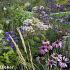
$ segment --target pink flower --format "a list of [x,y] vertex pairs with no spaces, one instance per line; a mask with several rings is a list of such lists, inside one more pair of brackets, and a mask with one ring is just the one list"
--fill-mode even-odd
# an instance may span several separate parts
[[62,68],[66,68],[67,66],[67,62],[69,61],[68,58],[67,58],[64,56],[59,56],[57,60],[59,64],[60,67]]
[[59,56],[57,61],[61,61],[66,62],[70,60],[64,56]]
[[44,55],[46,53],[42,48],[41,50],[40,48],[39,53]]
[[48,50],[52,50],[54,48],[50,45],[48,45],[47,48]]
[[53,47],[51,46],[49,41],[44,40],[43,42],[42,40],[42,45],[39,49],[39,53],[44,55],[46,53],[53,49]]
[[39,52],[40,54],[44,54],[48,52],[50,51],[48,50],[52,50],[52,46],[50,45],[46,45],[48,46],[42,46],[39,48]]
[[56,66],[56,62],[53,60],[48,60],[48,64],[52,69],[52,66]]
[[57,60],[58,56],[58,54],[56,53],[54,53],[50,56],[54,59]]
[[66,68],[67,66],[68,65],[64,62],[59,62],[59,66],[62,68]]
[[62,54],[53,53],[51,56],[58,64],[60,67],[61,68],[67,68],[68,67],[67,63],[69,62],[69,59],[64,56],[60,55]]
[[55,48],[61,48],[62,46],[62,41],[57,41],[55,42],[51,45]]
[[50,43],[50,41],[47,41],[46,40],[42,41],[42,44],[45,45],[49,45]]
[[45,46],[41,46],[39,50],[39,53],[44,55],[47,51],[48,53],[47,47]]

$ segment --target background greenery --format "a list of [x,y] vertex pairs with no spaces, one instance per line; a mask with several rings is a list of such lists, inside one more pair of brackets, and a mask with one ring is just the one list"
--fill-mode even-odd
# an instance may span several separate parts
[[[69,28],[70,30],[70,25],[68,24],[62,24],[58,21],[55,20],[58,19],[62,19],[60,18],[65,17],[69,15],[70,15],[69,9],[70,10],[66,5],[69,4],[67,0],[57,0],[59,1],[51,0],[0,0],[0,65],[13,65],[17,68],[18,65],[20,64],[18,60],[18,56],[16,52],[17,51],[15,51],[9,46],[5,47],[4,44],[5,46],[6,42],[4,38],[5,34],[3,34],[7,31],[13,31],[17,32],[16,29],[16,28],[21,26],[22,24],[23,26],[23,21],[29,18],[31,18],[35,15],[34,14],[32,10],[33,7],[42,5],[43,6],[48,10],[50,11],[49,17],[50,16],[54,18],[55,19],[49,21],[55,26],[58,25],[59,27],[59,29],[63,29],[64,32],[66,28],[67,29]],[[41,39],[38,33],[38,35],[31,36],[31,35],[28,37],[24,38],[25,40],[26,46],[28,41],[29,41],[29,45],[30,44],[33,57],[35,56],[35,53],[36,55],[38,51],[38,47],[42,46],[41,45],[41,41],[47,39],[48,37],[48,40],[52,41],[50,42],[55,42],[53,41],[57,40],[57,38],[62,36],[62,34],[56,32],[56,31],[50,29],[45,32],[43,31],[39,34],[41,34]],[[52,5],[50,4],[61,4],[61,5],[63,4],[65,8],[63,12],[58,10],[51,12],[51,9],[48,9],[48,5]],[[64,45],[68,46],[68,49],[66,50],[68,55],[70,56],[70,47],[69,49],[70,44],[68,42],[70,41],[69,37],[66,41],[66,44]],[[20,48],[22,52],[24,51],[22,50],[24,49]]]

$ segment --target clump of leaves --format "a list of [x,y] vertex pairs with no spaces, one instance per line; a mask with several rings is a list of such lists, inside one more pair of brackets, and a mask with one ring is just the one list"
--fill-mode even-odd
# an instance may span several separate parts
[[10,46],[6,46],[7,43],[6,42],[4,38],[4,31],[2,30],[0,30],[0,65],[4,65],[13,66],[16,68],[16,67],[19,63],[18,62],[17,54],[16,54],[14,50],[13,52],[13,50]]

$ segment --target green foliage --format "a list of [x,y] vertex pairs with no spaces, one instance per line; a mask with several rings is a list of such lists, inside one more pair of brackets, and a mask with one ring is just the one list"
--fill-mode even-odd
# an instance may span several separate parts
[[[37,23],[42,22],[36,18],[32,18],[35,13],[31,12],[31,11],[34,6],[38,6],[42,5],[43,6],[47,9],[47,5],[54,4],[49,0],[3,0],[3,1],[1,0],[0,5],[0,13],[1,11],[0,16],[0,65],[14,65],[15,69],[21,62],[24,66],[25,65],[30,69],[28,70],[32,70],[32,64],[35,59],[35,57],[32,62],[31,58],[32,60],[32,56],[34,57],[36,53],[37,56],[39,49],[39,48],[42,44],[42,41],[45,40],[50,40],[48,41],[52,42],[56,41],[61,34],[61,33],[56,32],[52,29],[44,30],[38,30],[35,26],[34,28],[35,30],[36,28],[35,33],[30,33],[30,31],[27,35],[27,37],[25,37],[23,41],[22,38],[23,40],[23,36],[22,35],[21,40],[20,42],[18,46],[19,46],[18,48],[16,44],[17,49],[15,50],[14,50],[9,46],[5,46],[7,47],[3,46],[6,45],[6,42],[4,38],[4,32],[7,31],[15,31],[16,33],[16,28],[19,27],[21,27],[23,25],[23,21],[27,19],[31,18],[33,19],[32,23],[35,25]],[[57,26],[60,28],[58,29],[62,29],[63,27],[63,30],[70,28],[70,25],[64,24],[65,25],[59,24],[59,22],[55,19],[60,19],[64,17],[69,15],[70,13],[70,12],[60,12],[56,13],[50,13],[50,16],[55,18],[51,20],[53,21],[50,20],[54,27]],[[69,54],[68,55],[70,56],[70,47],[69,49],[70,45],[70,38],[69,36],[66,40],[64,51],[65,52],[64,55],[66,52],[65,53],[66,50]],[[57,3],[60,4],[66,4],[67,2],[67,0],[58,0]],[[40,67],[39,64],[36,64],[39,66],[40,70],[43,70],[44,69],[42,65]],[[26,54],[23,50],[24,50],[25,47],[27,52]],[[58,11],[56,8],[56,12]],[[66,9],[65,7],[64,11]],[[39,15],[37,14],[36,14],[37,16]],[[25,44],[24,41],[24,40],[25,40]],[[29,45],[28,44],[29,41]],[[30,47],[28,46],[30,45]],[[54,69],[56,70],[56,68]]]
[[[70,28],[70,24],[62,24],[58,21],[57,22],[57,18],[58,20],[64,18],[68,16],[69,14],[70,16],[70,12],[61,12],[57,13],[51,13],[50,16],[51,16],[55,19],[51,21],[54,25],[55,26],[59,26],[59,28],[63,28],[65,31],[65,29],[69,29]],[[66,22],[68,19],[67,17],[66,20],[64,19]],[[67,23],[68,23],[68,22],[67,21]]]
[[[8,16],[8,20],[10,20],[9,23],[4,25],[8,27],[5,27],[5,31],[7,29],[8,30],[12,30],[17,28],[17,27],[22,25],[24,20],[32,17],[32,13],[27,11],[24,11],[22,8],[18,7],[13,7],[13,6],[9,8],[8,11],[9,12],[7,18]],[[9,18],[10,16],[10,19]],[[7,19],[6,20],[7,22]]]
[[60,26],[64,29],[69,29],[70,27],[70,25],[69,24],[65,24]]
[[[1,5],[1,14],[0,14],[0,18],[2,18],[0,19],[0,25],[2,25],[3,28],[4,30],[4,31],[10,31],[12,30],[15,31],[15,30],[18,26],[21,26],[23,23],[24,20],[32,17],[32,12],[29,12],[24,10],[24,6],[21,7],[19,4],[16,3],[16,4],[10,5],[9,7],[8,5],[6,6],[6,5],[3,6],[3,4]],[[1,27],[1,26],[0,26]]]
[[39,42],[40,40],[38,36],[34,36],[33,40],[34,38],[34,42],[35,41]]
[[68,0],[57,0],[57,3],[60,4],[67,4],[68,2]]
[[31,2],[32,7],[37,6],[41,6],[39,5],[46,6],[46,4],[44,0],[29,0],[30,4]]
[[33,39],[29,39],[29,42],[32,47],[35,46],[34,40]]
[[60,12],[56,13],[51,13],[50,16],[57,18],[59,18],[67,16],[70,14],[70,12]]
[[5,40],[4,39],[4,31],[2,30],[0,30],[0,65],[10,65],[16,67],[18,64],[18,57],[16,53],[15,54],[15,50],[14,52],[13,49],[9,46],[3,46],[7,44]]
[[56,32],[53,30],[50,29],[46,31],[46,37],[49,41],[53,42],[57,40],[58,36],[57,32]]
[[0,62],[4,64],[5,65],[15,65],[13,66],[18,65],[18,58],[16,57],[18,57],[16,53],[15,53],[11,47],[3,47],[1,48],[0,49]]

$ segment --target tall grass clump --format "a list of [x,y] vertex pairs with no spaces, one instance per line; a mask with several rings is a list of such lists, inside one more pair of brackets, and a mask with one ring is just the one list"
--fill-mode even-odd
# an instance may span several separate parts
[[[21,63],[24,66],[25,70],[31,70],[32,69],[32,70],[35,70],[34,63],[33,63],[33,57],[32,57],[32,53],[31,52],[30,46],[28,42],[29,52],[28,53],[29,53],[29,55],[27,54],[27,49],[25,44],[23,36],[22,36],[21,31],[19,30],[19,28],[17,28],[17,30],[20,36],[20,38],[22,42],[22,45],[23,45],[24,51],[26,53],[25,55],[26,55],[26,57],[24,57],[24,54],[22,54],[22,52],[20,50],[18,44],[16,44],[16,42],[14,40],[11,35],[8,36],[10,37],[16,49],[16,51],[18,55],[18,58],[19,58],[19,63]],[[26,57],[30,57],[30,58],[26,59]],[[27,60],[30,60],[27,62]],[[29,66],[31,67],[29,68]],[[31,65],[31,66],[30,66]]]

